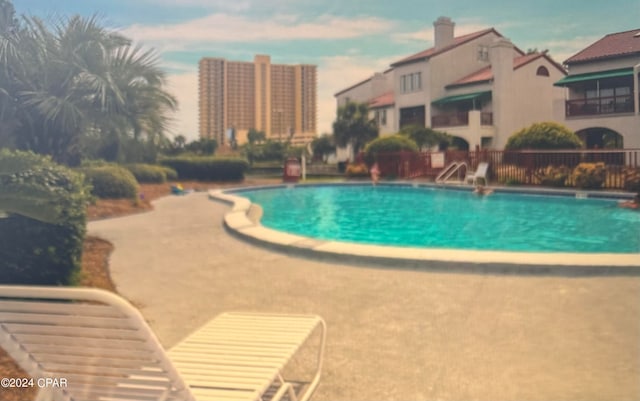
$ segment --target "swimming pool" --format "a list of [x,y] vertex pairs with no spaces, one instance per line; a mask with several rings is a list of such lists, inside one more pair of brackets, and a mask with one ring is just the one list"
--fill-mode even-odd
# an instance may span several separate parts
[[558,253],[618,253],[631,254],[640,252],[640,213],[625,209],[618,208],[615,201],[596,199],[577,199],[569,197],[495,193],[487,197],[480,197],[468,191],[443,189],[434,187],[350,185],[325,185],[321,186],[295,186],[233,191],[236,195],[245,197],[263,208],[262,225],[276,230],[322,240],[405,247],[501,251]]

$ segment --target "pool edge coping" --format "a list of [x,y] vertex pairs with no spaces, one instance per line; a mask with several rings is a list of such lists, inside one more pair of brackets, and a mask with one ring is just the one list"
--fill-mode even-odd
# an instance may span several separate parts
[[[249,199],[229,193],[255,190],[297,186],[356,185],[371,185],[370,183],[344,182],[321,184],[277,184],[253,187],[231,188],[212,190],[208,193],[209,199],[216,200],[231,205],[231,209],[224,217],[224,226],[234,234],[244,239],[279,250],[314,257],[328,257],[345,261],[379,262],[383,264],[402,264],[419,265],[428,262],[450,264],[468,264],[478,266],[497,265],[514,267],[523,266],[543,269],[553,267],[613,268],[617,271],[640,267],[640,255],[629,253],[551,253],[450,249],[403,247],[363,244],[348,242],[320,240],[295,234],[290,234],[265,227],[259,221],[252,221],[248,215],[252,205]],[[602,192],[594,193],[586,191],[545,189],[541,192],[534,189],[494,188],[500,192],[599,198],[626,200],[629,194],[612,192]],[[470,186],[449,185],[407,182],[383,183],[382,185],[394,186],[432,187],[465,190],[472,190]]]

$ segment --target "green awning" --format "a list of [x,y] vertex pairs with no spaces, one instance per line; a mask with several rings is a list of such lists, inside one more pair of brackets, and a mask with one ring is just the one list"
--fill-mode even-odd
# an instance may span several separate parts
[[468,94],[454,95],[444,97],[433,101],[431,105],[441,105],[449,103],[453,103],[462,101],[473,100],[479,99],[484,97],[491,98],[491,91],[484,91],[478,92]]
[[596,80],[600,79],[620,77],[629,76],[633,76],[633,68],[629,68],[625,69],[621,69],[604,71],[589,73],[570,75],[567,76],[562,79],[554,84],[556,86],[564,86],[567,84],[579,82]]

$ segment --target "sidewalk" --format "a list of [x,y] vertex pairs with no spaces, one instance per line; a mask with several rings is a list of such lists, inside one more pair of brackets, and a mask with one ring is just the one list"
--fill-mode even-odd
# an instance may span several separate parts
[[315,313],[324,317],[329,328],[324,374],[313,400],[459,400],[640,399],[640,277],[559,277],[438,273],[413,270],[342,265],[292,257],[247,244],[227,234],[221,224],[228,206],[208,200],[205,192],[187,195],[162,198],[154,203],[154,212],[89,223],[89,233],[111,241],[116,246],[110,261],[112,277],[120,293],[137,305],[167,348],[220,312],[234,310],[298,313]]

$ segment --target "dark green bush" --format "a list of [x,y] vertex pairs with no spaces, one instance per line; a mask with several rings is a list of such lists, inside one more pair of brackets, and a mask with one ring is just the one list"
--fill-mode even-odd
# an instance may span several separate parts
[[124,167],[131,172],[139,183],[163,183],[167,181],[167,176],[164,168],[156,165],[144,164],[129,164]]
[[159,161],[164,165],[173,168],[181,179],[189,179],[209,181],[238,181],[244,179],[244,175],[248,167],[248,162],[243,159],[226,159],[210,157],[176,157],[172,158],[166,158]]
[[79,271],[86,226],[86,206],[90,197],[89,190],[81,175],[67,168],[52,162],[50,158],[41,156],[28,152],[11,152],[7,150],[0,150],[0,210],[7,213],[0,218],[0,284],[52,285],[66,285],[74,282]]
[[540,123],[535,123],[530,126],[519,131],[511,136],[508,140],[504,150],[523,150],[528,149],[543,150],[566,149],[578,149],[582,147],[583,143],[577,135],[563,125],[551,122],[544,122]]
[[370,142],[365,148],[365,160],[368,165],[372,165],[375,161],[377,154],[382,153],[398,152],[402,151],[417,152],[418,148],[414,141],[403,135],[396,134],[394,135],[380,137]]
[[138,193],[138,183],[132,173],[125,168],[114,164],[107,165],[83,167],[79,170],[84,174],[87,182],[93,186],[92,193],[93,195],[100,198],[136,198]]
[[157,166],[160,168],[164,171],[166,178],[167,181],[174,181],[178,179],[178,175],[175,169],[165,166]]

